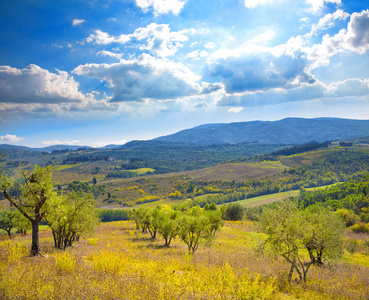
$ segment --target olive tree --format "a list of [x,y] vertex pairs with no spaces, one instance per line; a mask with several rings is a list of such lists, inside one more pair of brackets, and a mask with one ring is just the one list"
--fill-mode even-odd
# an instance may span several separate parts
[[207,215],[203,211],[200,207],[192,207],[191,209],[183,213],[179,221],[179,236],[182,241],[187,245],[189,253],[193,255],[198,248],[200,240],[203,238],[207,239],[211,238],[211,232],[210,221]]
[[64,249],[68,246],[72,246],[73,241],[78,241],[81,235],[92,233],[94,229],[99,223],[97,211],[90,195],[78,195],[72,192],[71,194],[59,195],[53,199],[53,201],[49,203],[49,209],[44,218],[52,230],[55,247]]
[[15,181],[5,176],[1,175],[0,186],[0,190],[4,195],[4,196],[10,203],[13,206],[31,222],[32,228],[32,236],[31,255],[33,256],[40,255],[39,238],[39,225],[46,213],[48,201],[53,198],[57,194],[53,191],[52,174],[51,166],[47,167],[40,167],[36,165],[31,172],[20,168],[19,171],[19,177],[23,180],[19,187],[21,194],[20,196],[11,196],[10,191],[15,185]]
[[259,228],[266,236],[261,248],[263,251],[268,250],[270,254],[284,258],[290,265],[288,280],[291,281],[294,271],[296,271],[300,281],[306,281],[308,271],[312,265],[321,265],[326,260],[339,257],[342,252],[342,246],[341,242],[345,227],[343,221],[331,211],[320,206],[309,207],[304,211],[300,211],[295,203],[291,201],[284,201],[277,204],[275,208],[268,208],[263,211],[258,222]]
[[161,209],[157,217],[158,217],[158,231],[160,235],[164,238],[165,242],[164,247],[169,247],[172,240],[174,238],[178,235],[179,229],[179,212],[171,209]]

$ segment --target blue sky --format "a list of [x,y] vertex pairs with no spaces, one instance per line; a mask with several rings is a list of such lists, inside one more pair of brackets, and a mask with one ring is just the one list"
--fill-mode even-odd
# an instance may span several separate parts
[[97,147],[109,144],[121,144],[134,139],[149,139],[206,123],[224,123],[257,120],[277,120],[289,117],[334,117],[358,119],[369,119],[369,7],[368,1],[315,0],[103,0],[14,0],[0,2],[0,143],[41,147],[56,144],[88,145]]

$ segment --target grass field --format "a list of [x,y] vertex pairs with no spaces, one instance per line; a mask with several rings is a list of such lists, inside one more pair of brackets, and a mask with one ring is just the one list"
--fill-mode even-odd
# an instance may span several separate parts
[[310,267],[306,284],[298,283],[294,279],[290,285],[286,280],[289,268],[283,260],[276,260],[254,253],[260,236],[252,222],[237,222],[227,222],[210,243],[201,242],[199,248],[193,256],[188,255],[186,245],[177,238],[172,243],[170,247],[162,247],[164,241],[159,237],[154,241],[149,235],[136,230],[134,222],[114,222],[101,224],[92,237],[83,238],[64,252],[53,248],[53,239],[50,231],[41,231],[40,242],[43,257],[29,257],[28,252],[32,235],[14,237],[13,241],[6,240],[0,241],[0,298],[5,300],[18,299],[178,299],[271,299],[279,300],[310,299],[322,300],[331,299],[366,299],[369,293],[369,279],[368,274],[369,248],[366,246],[353,253],[345,252],[344,259],[322,267]]
[[234,202],[235,203],[241,204],[245,208],[249,207],[253,207],[265,204],[268,204],[276,201],[280,201],[288,197],[294,197],[299,195],[301,191],[297,190],[293,190],[295,191],[289,191],[278,193],[260,196]]
[[327,149],[328,150],[324,150],[312,151],[313,152],[299,154],[283,157],[280,160],[281,164],[290,167],[298,167],[306,165],[312,165],[313,161],[315,161],[321,159],[326,155],[332,151]]

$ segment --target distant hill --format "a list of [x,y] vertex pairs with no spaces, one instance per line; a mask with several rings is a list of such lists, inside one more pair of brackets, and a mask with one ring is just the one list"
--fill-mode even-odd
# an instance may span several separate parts
[[29,147],[12,145],[8,144],[0,144],[0,149],[3,150],[26,150],[44,152],[44,151],[48,152],[65,150],[76,151],[79,149],[83,148],[84,149],[89,149],[93,147],[85,146],[63,145],[56,145],[40,148],[33,148]]
[[347,140],[369,136],[369,120],[357,120],[333,118],[318,118],[314,119],[292,118],[287,118],[279,121],[256,121],[235,123],[223,124],[208,124],[195,127],[191,129],[184,130],[174,134],[157,138],[153,140],[157,142],[188,143],[200,145],[252,143],[279,144],[294,145],[308,143],[312,141],[320,142],[325,141]]

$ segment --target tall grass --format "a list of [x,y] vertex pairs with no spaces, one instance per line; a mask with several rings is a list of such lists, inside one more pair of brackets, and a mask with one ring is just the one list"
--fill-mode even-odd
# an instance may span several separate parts
[[[368,267],[356,264],[348,258],[331,266],[313,267],[308,282],[304,284],[287,282],[288,266],[281,260],[274,261],[258,255],[254,250],[258,236],[254,229],[252,222],[228,222],[217,235],[211,246],[201,245],[194,255],[188,255],[187,247],[177,239],[172,242],[171,247],[162,247],[163,241],[150,239],[148,235],[135,229],[135,224],[127,221],[103,223],[97,230],[94,237],[80,241],[64,252],[53,248],[50,230],[42,232],[41,247],[43,257],[28,257],[31,236],[16,236],[12,241],[0,241],[0,299],[338,299],[365,299],[369,293]],[[366,251],[365,238],[356,251]],[[365,255],[361,252],[355,252],[354,255]]]

